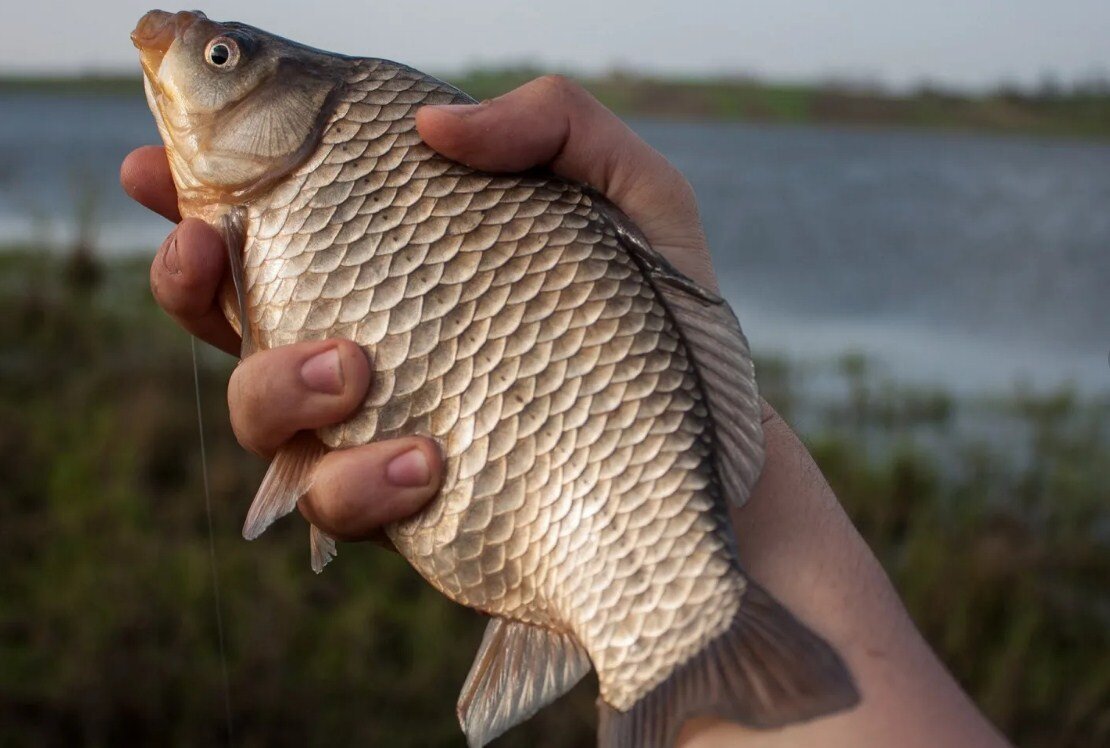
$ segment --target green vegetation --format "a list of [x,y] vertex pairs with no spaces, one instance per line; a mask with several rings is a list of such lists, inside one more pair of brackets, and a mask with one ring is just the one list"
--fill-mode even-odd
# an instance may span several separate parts
[[[822,123],[863,126],[888,126],[975,130],[986,132],[1102,138],[1110,136],[1110,84],[1097,82],[1067,90],[1049,84],[1034,92],[1003,88],[991,93],[974,95],[928,88],[902,95],[871,88],[831,85],[769,83],[742,77],[708,78],[659,78],[614,72],[606,76],[579,77],[580,82],[608,106],[623,116],[785,123]],[[142,95],[142,84],[136,76],[98,75],[68,78],[0,77],[0,94],[15,92],[44,92],[74,94]],[[443,77],[479,99],[492,98],[546,72],[530,67],[480,69]]]
[[[977,130],[990,132],[1087,137],[1110,137],[1110,85],[1095,84],[1066,91],[1054,87],[1032,92],[1004,88],[988,94],[974,95],[924,88],[909,94],[896,94],[868,88],[798,83],[771,83],[748,78],[661,78],[615,73],[606,76],[577,78],[596,97],[622,116],[801,124],[814,123],[865,126],[888,126]],[[447,76],[448,80],[479,99],[494,97],[542,74],[538,69],[473,70],[460,76]]]
[[[0,745],[218,745],[224,740],[225,719],[188,339],[157,311],[147,289],[145,260],[115,261],[95,271],[29,249],[0,254],[0,562],[4,570],[0,609]],[[784,361],[763,362],[764,391],[786,416],[798,415],[809,444],[848,510],[883,562],[928,640],[988,714],[1019,744],[1029,746],[1110,745],[1110,545],[1110,401],[1019,393],[967,403],[938,392],[905,391],[884,383],[861,359],[848,356],[835,374],[846,395],[816,406],[807,399],[806,379]],[[483,621],[433,592],[396,556],[370,545],[344,545],[337,562],[319,577],[309,571],[306,525],[291,517],[253,545],[240,540],[237,528],[264,466],[236,447],[226,422],[223,389],[232,360],[210,351],[201,356],[201,376],[223,605],[235,746],[463,745],[454,718],[455,697],[480,639]],[[587,683],[499,744],[552,748],[592,744],[594,683]],[[998,423],[998,442],[985,442],[963,435],[960,418]]]

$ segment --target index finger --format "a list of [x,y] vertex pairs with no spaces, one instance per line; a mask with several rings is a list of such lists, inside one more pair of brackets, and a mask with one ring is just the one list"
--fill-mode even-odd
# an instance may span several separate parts
[[131,152],[123,161],[120,171],[120,184],[130,197],[151,210],[176,223],[181,220],[178,207],[176,190],[169,167],[164,146],[143,146]]

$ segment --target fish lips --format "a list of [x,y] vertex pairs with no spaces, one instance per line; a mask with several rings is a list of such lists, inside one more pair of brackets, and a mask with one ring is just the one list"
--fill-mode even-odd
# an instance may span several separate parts
[[159,68],[165,55],[175,40],[185,33],[188,28],[198,21],[207,20],[207,16],[199,11],[183,11],[172,13],[160,10],[151,10],[142,16],[131,35],[131,40],[140,53],[141,65],[149,80],[157,81]]

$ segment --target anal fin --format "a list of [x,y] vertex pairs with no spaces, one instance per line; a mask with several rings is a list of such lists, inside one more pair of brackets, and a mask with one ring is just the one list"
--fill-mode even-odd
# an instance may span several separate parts
[[599,748],[670,748],[685,720],[698,715],[718,716],[754,728],[776,728],[852,708],[860,699],[848,670],[831,646],[810,630],[758,586],[750,582],[731,626],[624,713],[599,701],[600,716],[598,738]]
[[325,447],[312,432],[300,432],[278,449],[249,509],[242,533],[244,538],[252,540],[258,537],[275,521],[291,512],[295,507],[297,502],[310,488],[313,468],[325,451]]
[[529,717],[570,690],[591,668],[589,656],[573,637],[533,625],[495,618],[488,625],[480,648],[461,692],[457,708],[459,720],[471,748],[479,748]]

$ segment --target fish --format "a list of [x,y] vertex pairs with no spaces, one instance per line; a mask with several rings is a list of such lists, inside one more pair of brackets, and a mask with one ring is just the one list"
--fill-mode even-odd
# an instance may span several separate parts
[[[426,435],[440,444],[445,464],[443,487],[423,511],[384,527],[389,542],[428,582],[450,599],[491,618],[458,702],[458,717],[469,746],[482,746],[560,697],[593,668],[600,684],[598,746],[621,748],[671,746],[686,719],[710,714],[756,728],[773,728],[849,709],[860,700],[853,678],[838,653],[751,579],[740,564],[728,509],[746,502],[762,469],[764,453],[760,403],[749,346],[732,309],[720,296],[682,275],[617,207],[592,188],[544,172],[486,174],[438,155],[420,140],[413,116],[424,105],[476,102],[447,83],[391,60],[325,53],[241,23],[213,21],[200,12],[150,11],[134,29],[148,101],[166,150],[182,215],[204,219],[224,237],[232,271],[220,294],[220,306],[242,338],[242,355],[299,341],[341,337],[358,342],[373,363],[373,385],[356,414],[339,424],[299,434],[277,451],[248,513],[243,535],[252,539],[293,509],[310,484],[313,466],[329,451],[407,435]],[[311,559],[317,572],[336,555],[335,539],[310,526]]]

